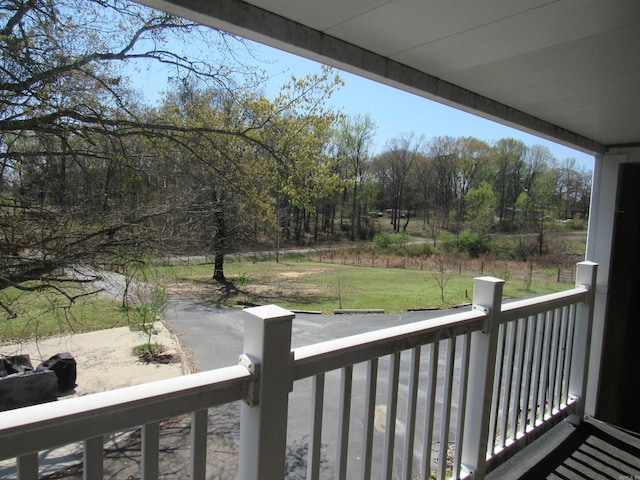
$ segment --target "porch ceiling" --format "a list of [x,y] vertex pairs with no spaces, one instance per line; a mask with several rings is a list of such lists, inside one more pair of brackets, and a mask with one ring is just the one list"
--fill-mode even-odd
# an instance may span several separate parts
[[147,4],[296,53],[543,136],[591,153],[603,153],[608,146],[640,144],[640,0],[322,0],[253,0],[246,2],[235,0],[141,0]]

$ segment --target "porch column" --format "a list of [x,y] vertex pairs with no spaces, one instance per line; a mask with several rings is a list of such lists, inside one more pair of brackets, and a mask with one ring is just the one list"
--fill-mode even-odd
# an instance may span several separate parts
[[493,277],[482,277],[474,279],[473,309],[483,309],[487,314],[483,331],[471,333],[470,357],[464,429],[464,438],[461,455],[461,462],[464,468],[473,474],[474,480],[483,479],[486,472],[486,463],[490,416],[495,370],[498,333],[498,320],[501,309],[501,304],[504,281]]
[[586,286],[589,290],[587,302],[578,304],[576,310],[571,368],[569,386],[569,395],[578,398],[577,412],[568,419],[572,424],[578,425],[583,421],[585,414],[586,398],[592,334],[594,306],[596,293],[597,264],[589,261],[585,261],[577,263],[576,286]]
[[240,362],[248,367],[257,378],[252,395],[241,407],[239,474],[239,480],[283,480],[285,469],[287,418],[288,412],[288,396],[293,387],[291,348],[291,336],[293,313],[273,305],[244,309],[247,314],[245,322],[244,353]]

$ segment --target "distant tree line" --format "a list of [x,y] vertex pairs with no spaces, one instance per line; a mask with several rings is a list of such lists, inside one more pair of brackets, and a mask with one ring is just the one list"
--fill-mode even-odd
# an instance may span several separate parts
[[[297,245],[340,239],[373,239],[380,215],[388,215],[393,231],[404,231],[414,221],[436,242],[440,231],[467,232],[478,245],[494,229],[539,233],[541,248],[548,219],[587,218],[591,175],[570,159],[559,161],[543,146],[530,147],[515,139],[503,139],[491,145],[474,138],[437,137],[427,141],[410,134],[389,140],[383,151],[374,155],[375,122],[368,116],[347,116],[326,106],[326,101],[342,82],[329,68],[316,75],[290,79],[273,99],[260,91],[261,74],[245,56],[249,49],[243,40],[120,0],[47,1],[6,0],[0,7],[0,160],[0,290],[9,287],[26,289],[61,288],[64,267],[86,263],[102,267],[168,253],[212,255],[215,259],[213,278],[224,282],[224,255],[250,247],[272,248],[277,240]],[[155,105],[141,103],[127,78],[132,62],[169,64],[175,72],[170,88]],[[169,38],[174,46],[200,38],[213,58],[195,58],[167,48]],[[428,125],[416,125],[416,129],[428,130]]]
[[[536,236],[536,254],[545,254],[545,234],[559,220],[587,220],[589,211],[591,184],[591,171],[578,165],[575,159],[557,160],[546,147],[539,145],[528,146],[521,141],[510,138],[502,139],[491,145],[473,137],[436,137],[426,142],[411,135],[389,142],[386,149],[366,163],[375,208],[380,212],[384,206],[391,207],[391,222],[394,232],[405,231],[410,220],[419,221],[423,230],[436,243],[442,232],[447,231],[460,236],[469,253],[476,255],[488,249],[489,234],[493,232],[507,232]],[[367,238],[372,233],[361,230],[361,238]]]

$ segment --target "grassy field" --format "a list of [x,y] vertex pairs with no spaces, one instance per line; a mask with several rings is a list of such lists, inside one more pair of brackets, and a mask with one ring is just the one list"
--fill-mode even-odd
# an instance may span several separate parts
[[[10,315],[2,310],[0,318],[0,343],[7,343],[35,338],[42,338],[73,333],[79,333],[130,325],[135,322],[135,312],[123,310],[119,302],[99,295],[95,295],[79,298],[71,305],[66,297],[53,291],[43,292],[25,292],[10,288],[0,292],[2,302],[13,311],[15,315]],[[82,293],[78,289],[77,294]]]
[[[295,256],[287,254],[278,264],[274,260],[258,261],[253,257],[235,257],[225,262],[225,272],[230,284],[225,287],[211,280],[213,266],[200,260],[166,266],[156,265],[145,271],[142,280],[166,287],[167,291],[231,307],[272,303],[291,310],[310,310],[331,313],[335,309],[381,309],[389,313],[405,311],[410,309],[443,308],[470,302],[473,294],[473,274],[392,268],[375,268],[308,261],[306,254]],[[52,291],[38,292],[24,292],[13,289],[4,289],[0,294],[0,301],[15,314],[0,310],[0,343],[126,326],[136,327],[140,322],[139,311],[122,309],[121,302],[98,295],[77,298],[71,305],[66,297]],[[526,281],[525,276],[511,270],[504,288],[504,298],[528,296],[558,291],[571,288],[572,284],[555,282],[554,276]],[[79,295],[83,291],[71,292]]]
[[[370,308],[383,309],[387,312],[398,312],[413,309],[444,307],[470,302],[473,294],[473,275],[460,275],[455,273],[396,269],[373,268],[311,262],[302,260],[281,262],[270,261],[254,262],[250,259],[238,259],[225,263],[225,273],[228,279],[238,290],[229,295],[220,290],[220,285],[211,281],[212,265],[179,265],[168,267],[157,267],[153,273],[157,281],[167,286],[170,291],[230,306],[240,304],[261,304],[274,303],[291,310],[313,310],[331,313],[335,308],[366,309]],[[532,281],[529,286],[523,279],[514,279],[506,282],[504,290],[505,297],[520,297],[558,291],[571,288],[570,284],[547,281]]]

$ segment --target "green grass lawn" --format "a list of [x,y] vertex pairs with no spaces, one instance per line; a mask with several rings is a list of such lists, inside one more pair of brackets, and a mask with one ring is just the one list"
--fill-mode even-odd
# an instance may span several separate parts
[[[273,303],[290,310],[318,310],[328,314],[337,308],[363,309],[368,308],[383,309],[387,312],[397,312],[421,308],[448,307],[472,301],[474,276],[412,270],[360,267],[302,261],[274,262],[254,262],[248,259],[225,262],[225,273],[228,279],[238,287],[239,294],[218,300],[225,305],[235,305],[238,301],[259,304]],[[207,291],[214,298],[218,285],[211,281],[212,265],[178,265],[174,267],[158,267],[154,273],[161,282],[188,281],[199,286],[200,298],[208,298]],[[564,290],[572,287],[572,285],[547,281],[533,281],[527,290],[524,280],[513,279],[505,284],[504,297],[521,297]],[[444,284],[444,300],[443,302],[440,284]]]
[[[154,266],[143,272],[145,281],[168,286],[170,293],[178,285],[200,298],[236,308],[240,304],[276,304],[289,310],[312,310],[330,314],[335,308],[356,309],[381,309],[390,313],[423,308],[445,307],[470,302],[473,295],[473,275],[464,275],[413,270],[361,267],[345,265],[309,262],[302,256],[299,261],[289,257],[286,261],[255,261],[251,258],[238,257],[225,263],[225,275],[238,289],[238,293],[228,296],[220,294],[220,285],[211,280],[213,265],[192,265]],[[0,301],[14,312],[15,316],[0,310],[0,343],[126,326],[136,327],[141,321],[135,309],[124,310],[119,302],[100,295],[80,296],[71,306],[67,298],[50,290],[43,292],[24,292],[9,288],[0,292]],[[569,284],[550,281],[533,281],[528,289],[522,279],[512,279],[505,284],[504,298],[528,296],[564,290],[573,287]],[[444,284],[444,302],[442,296],[440,284]]]
[[5,343],[36,338],[42,338],[73,333],[79,333],[130,325],[135,322],[135,312],[123,310],[119,301],[112,300],[100,295],[94,295],[78,298],[71,306],[68,299],[60,294],[52,291],[42,292],[25,292],[9,288],[0,292],[2,302],[15,312],[15,316],[11,315],[4,311],[0,311],[0,343]]

